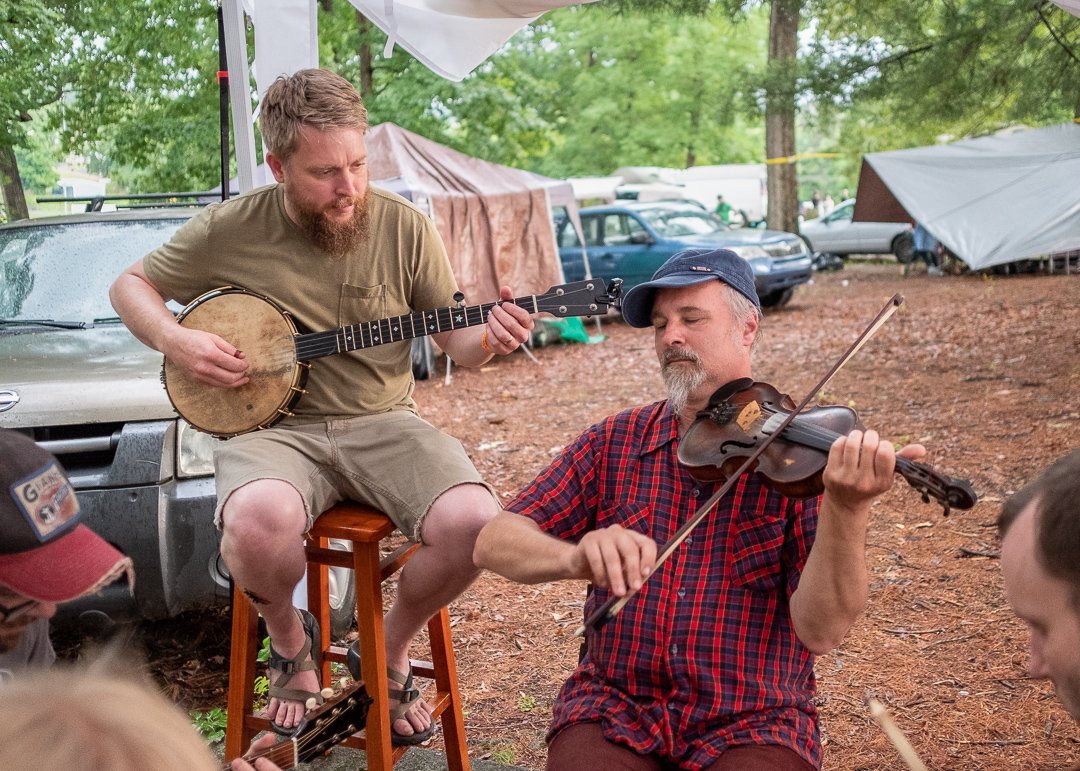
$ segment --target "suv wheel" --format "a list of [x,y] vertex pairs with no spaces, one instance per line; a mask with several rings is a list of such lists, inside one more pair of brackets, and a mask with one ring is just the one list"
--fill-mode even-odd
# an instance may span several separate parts
[[914,252],[913,237],[911,233],[906,232],[897,236],[892,243],[892,251],[899,263],[906,265],[910,263],[914,257]]
[[[340,567],[330,567],[328,571],[328,591],[330,610],[330,634],[333,641],[343,640],[349,633],[353,627],[356,605],[356,588],[352,570]],[[331,538],[330,548],[346,551],[350,551],[351,542]]]
[[789,287],[785,289],[776,290],[765,295],[759,298],[762,308],[769,308],[780,307],[787,304],[791,299],[795,291],[795,287]]

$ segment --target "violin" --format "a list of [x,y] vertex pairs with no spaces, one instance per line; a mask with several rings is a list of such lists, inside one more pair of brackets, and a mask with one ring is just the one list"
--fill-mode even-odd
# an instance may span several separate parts
[[[694,478],[703,481],[726,481],[784,423],[796,406],[789,396],[781,393],[772,385],[741,377],[726,384],[713,393],[706,408],[698,413],[694,422],[679,444],[678,458]],[[806,407],[792,419],[758,456],[750,469],[762,476],[766,485],[791,498],[805,498],[821,494],[824,488],[822,478],[831,445],[838,438],[863,427],[855,411],[845,406]],[[942,504],[945,517],[954,509],[967,510],[975,505],[977,496],[969,481],[945,476],[926,465],[897,456],[895,469],[928,503],[932,497]]]

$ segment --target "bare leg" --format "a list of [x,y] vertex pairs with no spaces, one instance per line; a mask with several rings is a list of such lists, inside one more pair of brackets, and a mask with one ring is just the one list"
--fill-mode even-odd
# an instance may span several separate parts
[[[463,592],[480,573],[472,561],[473,548],[480,529],[498,513],[498,506],[488,490],[480,485],[464,484],[450,489],[435,501],[424,520],[422,528],[423,545],[415,552],[402,572],[395,603],[386,616],[385,627],[388,665],[401,672],[408,672],[410,643],[433,615]],[[402,735],[424,732],[431,723],[431,707],[422,700],[393,725],[393,730]]]
[[[295,656],[304,645],[305,636],[301,622],[292,604],[292,592],[306,570],[303,542],[306,519],[303,502],[298,492],[287,482],[267,479],[250,483],[231,493],[223,511],[223,531],[221,553],[235,581],[254,602],[264,620],[275,651],[286,657]],[[296,726],[307,709],[303,703],[272,698],[267,709],[268,718],[287,728]],[[288,687],[318,692],[320,686],[316,671],[306,671],[295,674]]]

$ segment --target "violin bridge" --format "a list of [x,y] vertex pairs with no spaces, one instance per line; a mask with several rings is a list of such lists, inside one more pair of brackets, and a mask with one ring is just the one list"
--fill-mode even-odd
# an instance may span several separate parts
[[746,404],[735,419],[736,424],[747,434],[752,433],[752,426],[758,421],[762,414],[761,407],[757,401],[752,401]]

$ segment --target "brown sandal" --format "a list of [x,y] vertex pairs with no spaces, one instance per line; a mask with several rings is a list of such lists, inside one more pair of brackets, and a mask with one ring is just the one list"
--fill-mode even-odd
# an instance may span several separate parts
[[[297,673],[319,669],[319,646],[321,641],[319,624],[313,615],[302,609],[297,609],[301,619],[306,638],[305,643],[294,657],[287,658],[276,652],[271,642],[268,675],[269,682],[268,695],[279,700],[299,701],[306,706],[309,700],[314,698],[317,706],[323,704],[325,700],[320,689],[314,692],[287,687]],[[301,728],[303,720],[292,728],[286,728],[272,720],[271,725],[276,734],[291,736]],[[274,673],[279,673],[275,680]]]

